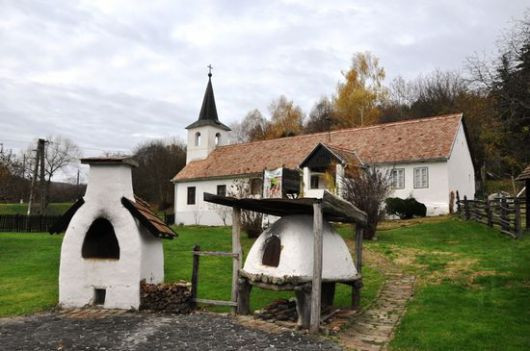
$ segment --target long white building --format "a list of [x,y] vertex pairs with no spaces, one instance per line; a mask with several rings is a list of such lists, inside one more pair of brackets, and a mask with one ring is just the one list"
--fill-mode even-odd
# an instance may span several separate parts
[[[346,169],[361,164],[373,164],[392,173],[393,196],[404,198],[412,196],[426,205],[428,216],[449,213],[451,191],[472,199],[475,192],[475,174],[462,114],[455,114],[319,133],[246,143],[230,144],[230,129],[219,121],[210,76],[198,120],[187,127],[187,164],[173,179],[175,186],[175,223],[211,225],[231,224],[228,212],[224,208],[212,205],[203,201],[203,192],[226,195],[240,193],[243,185],[245,195],[260,196],[270,194],[271,186],[270,178],[264,176],[265,171],[276,171],[289,176],[289,182],[284,184],[280,193],[295,192],[300,196],[318,197],[325,188],[340,195],[342,190],[340,180]],[[299,185],[293,186],[293,173]]]

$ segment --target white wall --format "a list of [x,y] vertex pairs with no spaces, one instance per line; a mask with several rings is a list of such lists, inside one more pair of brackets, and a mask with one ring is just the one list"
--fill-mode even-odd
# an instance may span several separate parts
[[[230,136],[228,131],[211,126],[203,126],[188,130],[186,164],[194,160],[199,160],[206,159],[209,154],[214,150],[216,146],[220,146],[229,144],[230,140]],[[201,140],[200,145],[196,146],[195,143],[196,134],[198,131],[201,135]],[[215,144],[215,137],[218,132],[221,137],[218,145]]]
[[448,163],[449,191],[459,192],[461,198],[463,199],[464,195],[469,199],[473,199],[475,192],[475,176],[474,169],[467,141],[465,137],[464,129],[461,123],[452,150]]
[[[424,162],[389,165],[382,165],[381,168],[384,172],[391,170],[393,167],[398,168],[404,168],[405,174],[405,185],[403,189],[396,189],[391,192],[390,197],[406,198],[412,196],[418,201],[424,204],[427,208],[427,216],[445,214],[449,212],[449,190],[448,181],[447,162],[441,161],[439,162]],[[414,188],[414,167],[428,167],[428,188]]]
[[[204,225],[223,225],[222,215],[224,215],[226,220],[226,224],[230,226],[232,212],[230,207],[222,206],[209,203],[203,201],[203,193],[208,192],[208,193],[217,194],[217,185],[226,185],[227,190],[227,194],[229,194],[234,183],[234,179],[220,179],[218,180],[209,180],[175,183],[175,223],[187,225],[199,224]],[[187,205],[187,188],[193,186],[196,188],[196,201],[194,205]],[[248,178],[244,180],[248,183]]]

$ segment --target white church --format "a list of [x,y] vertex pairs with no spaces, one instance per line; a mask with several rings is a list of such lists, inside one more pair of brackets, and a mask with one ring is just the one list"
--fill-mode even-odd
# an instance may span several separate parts
[[175,187],[175,224],[230,225],[230,218],[224,209],[203,201],[203,192],[222,195],[241,194],[241,185],[244,185],[244,195],[258,197],[278,197],[282,196],[319,197],[325,188],[340,196],[342,191],[341,179],[348,167],[357,167],[361,165],[374,165],[390,172],[393,190],[390,196],[404,198],[411,196],[427,206],[427,215],[438,215],[449,213],[451,191],[473,199],[475,191],[475,173],[462,114],[454,114],[318,133],[245,143],[230,144],[230,128],[221,122],[218,117],[210,74],[198,120],[188,126],[186,166],[172,179]]

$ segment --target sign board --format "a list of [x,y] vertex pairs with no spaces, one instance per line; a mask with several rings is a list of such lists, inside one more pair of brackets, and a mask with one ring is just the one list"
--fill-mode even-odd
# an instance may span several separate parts
[[298,171],[285,168],[278,168],[273,170],[265,170],[263,176],[263,198],[284,198],[291,194],[298,194],[300,191],[300,175]]

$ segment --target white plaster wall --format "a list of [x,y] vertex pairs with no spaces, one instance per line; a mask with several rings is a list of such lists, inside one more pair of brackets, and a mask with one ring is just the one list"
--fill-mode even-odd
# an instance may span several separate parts
[[[379,168],[384,172],[388,171],[393,168],[404,168],[405,172],[405,187],[402,189],[396,189],[391,192],[390,197],[406,198],[412,196],[418,201],[424,204],[427,208],[427,215],[430,216],[449,213],[449,190],[448,179],[447,162],[441,161],[439,162],[424,162],[389,165],[383,165]],[[414,167],[428,167],[428,188],[414,188]]]
[[[295,276],[308,280],[312,280],[313,264],[313,217],[305,215],[297,215],[283,217],[277,221],[257,238],[250,250],[242,270],[252,274],[264,274],[272,277],[281,278],[285,276]],[[323,226],[323,279],[338,280],[355,278],[357,274],[351,255],[342,237],[332,229],[328,222],[324,221]],[[262,266],[263,246],[266,240],[273,233],[278,234],[281,241],[282,248],[278,267]]]
[[160,283],[164,281],[164,260],[162,240],[153,236],[148,230],[141,226],[138,220],[135,221],[140,228],[140,235],[142,251],[141,262],[141,272],[140,279],[143,280],[144,278],[147,283],[154,284]]
[[[132,188],[131,169],[126,165],[91,165],[87,190],[84,197],[85,203],[74,215],[66,231],[62,244],[59,277],[59,303],[65,307],[80,307],[94,303],[94,288],[106,288],[105,308],[137,309],[140,303],[139,284],[142,277],[153,277],[153,281],[163,280],[163,257],[162,246],[147,239],[143,239],[136,221],[120,202],[123,196],[134,200]],[[120,249],[120,260],[100,259],[84,259],[81,254],[83,241],[92,222],[101,216],[112,222]],[[143,261],[148,255],[150,259]]]
[[[206,159],[207,157],[215,147],[229,144],[230,140],[229,132],[212,126],[203,126],[188,130],[187,143],[187,149],[186,164],[194,160],[199,160]],[[195,137],[197,132],[201,133],[201,142],[199,146],[195,146]],[[221,136],[219,145],[215,145],[215,136],[218,132]]]
[[[175,183],[175,224],[193,225],[196,224],[218,226],[223,225],[221,214],[226,214],[226,224],[230,226],[232,221],[231,214],[231,208],[204,202],[203,197],[203,192],[217,194],[217,185],[226,185],[227,193],[229,193],[234,182],[234,179],[220,179],[216,180],[210,180]],[[196,186],[196,203],[193,205],[187,205],[187,188],[191,186]],[[243,180],[248,182],[248,178]]]
[[461,123],[456,136],[448,163],[449,191],[459,192],[461,199],[465,195],[469,199],[473,199],[475,192],[475,174],[471,156],[462,123]]

